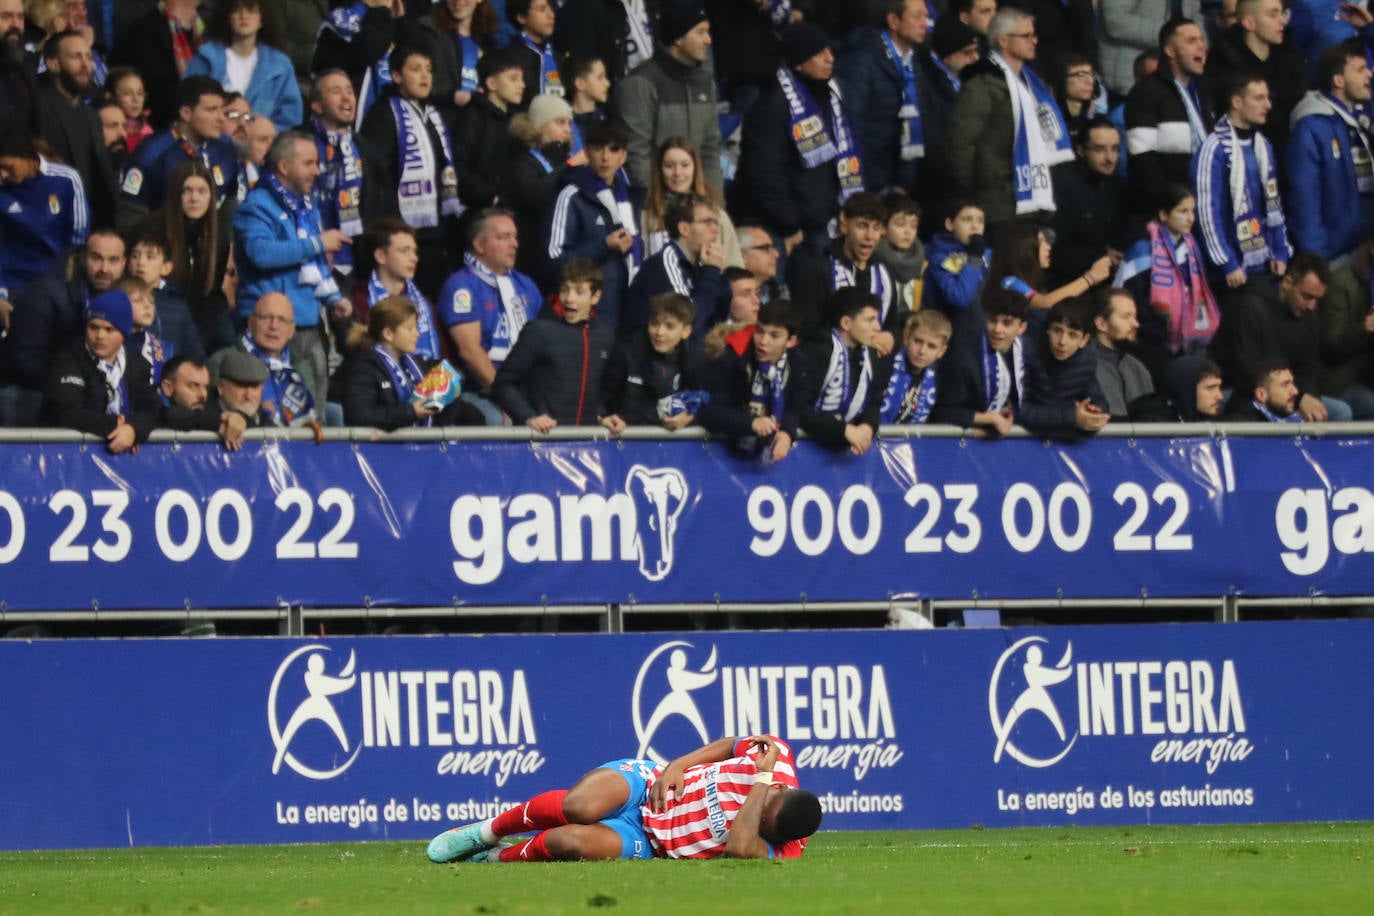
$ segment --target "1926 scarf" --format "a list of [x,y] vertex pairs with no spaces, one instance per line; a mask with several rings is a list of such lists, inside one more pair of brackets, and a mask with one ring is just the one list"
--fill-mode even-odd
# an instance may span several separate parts
[[1072,160],[1073,154],[1067,128],[1050,91],[1028,67],[1022,66],[1019,78],[999,53],[993,51],[988,59],[1003,72],[1010,94],[1014,128],[1014,153],[1016,212],[1021,214],[1039,211],[1055,211],[1055,206],[1050,170],[1053,165]]

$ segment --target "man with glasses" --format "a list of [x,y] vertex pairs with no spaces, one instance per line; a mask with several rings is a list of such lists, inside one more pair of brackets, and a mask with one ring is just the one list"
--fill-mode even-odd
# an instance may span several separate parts
[[648,321],[648,303],[662,293],[675,292],[692,299],[694,304],[693,329],[699,336],[727,315],[732,292],[723,275],[725,263],[723,250],[719,243],[720,224],[714,208],[705,199],[693,194],[684,194],[671,198],[663,216],[671,241],[657,254],[647,259],[631,285],[619,325],[622,331],[645,326]]
[[1057,207],[1052,225],[1055,237],[1051,257],[1051,283],[1056,287],[1083,275],[1103,255],[1111,256],[1115,265],[1119,265],[1128,225],[1123,179],[1115,173],[1121,148],[1121,136],[1116,127],[1103,115],[1088,120],[1075,137],[1075,161],[1057,166],[1053,175]]
[[1290,131],[1291,114],[1309,87],[1306,63],[1302,53],[1284,42],[1289,15],[1280,0],[1238,0],[1236,7],[1237,23],[1223,33],[1208,61],[1207,71],[1217,85],[1226,86],[1239,74],[1256,74],[1264,79],[1270,90],[1272,109],[1261,130],[1269,140],[1279,158],[1281,170]]
[[[242,370],[244,355],[254,358],[266,367],[265,374],[253,374],[261,377],[261,409],[270,414],[272,425],[284,426],[300,425],[314,420],[316,400],[313,392],[321,386],[317,368],[311,360],[293,359],[292,347],[296,330],[295,313],[291,301],[281,292],[268,292],[257,300],[248,319],[246,332],[238,343],[211,356],[207,364],[215,384],[226,378],[243,385],[251,381]],[[221,394],[227,390],[220,385]]]
[[1008,8],[994,15],[988,31],[990,55],[964,72],[963,88],[950,119],[945,151],[956,194],[969,198],[983,208],[991,235],[999,225],[1019,216],[1047,222],[1055,208],[1051,168],[1073,156],[1064,120],[1050,91],[1027,65],[1036,58],[1038,39],[1035,20],[1024,12]]
[[744,265],[755,277],[760,304],[775,300],[789,298],[789,292],[778,273],[780,250],[766,229],[755,225],[737,226],[737,234],[740,244]]

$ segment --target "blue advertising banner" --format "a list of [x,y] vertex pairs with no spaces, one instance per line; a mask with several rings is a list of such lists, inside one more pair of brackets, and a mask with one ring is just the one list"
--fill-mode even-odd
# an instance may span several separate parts
[[720,444],[691,441],[414,444],[275,443],[232,454],[213,444],[147,446],[138,456],[114,458],[97,449],[60,444],[0,449],[0,606],[15,610],[385,605],[452,606],[981,598],[1366,594],[1374,581],[1374,494],[1369,489],[1374,439],[1107,439],[1060,445],[1038,441],[886,440],[861,459],[804,445],[774,467],[747,461]]
[[827,829],[1374,819],[1367,769],[1374,745],[1369,723],[1374,622],[1341,621],[988,630],[380,638],[0,642],[0,732],[9,739],[0,774],[0,849],[426,838],[451,824],[488,817],[543,790],[567,786],[598,763],[623,756],[673,758],[723,735],[770,732],[791,743],[802,784],[821,798]]

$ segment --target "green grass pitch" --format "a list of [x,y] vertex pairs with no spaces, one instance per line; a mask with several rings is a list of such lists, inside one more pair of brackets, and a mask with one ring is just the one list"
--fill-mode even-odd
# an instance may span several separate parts
[[424,858],[424,842],[18,853],[0,854],[0,912],[106,913],[186,912],[459,913],[502,914],[585,912],[651,914],[961,913],[1099,913],[1103,912],[1366,913],[1374,911],[1374,823],[1249,826],[1022,829],[818,834],[802,861],[639,862],[433,865]]

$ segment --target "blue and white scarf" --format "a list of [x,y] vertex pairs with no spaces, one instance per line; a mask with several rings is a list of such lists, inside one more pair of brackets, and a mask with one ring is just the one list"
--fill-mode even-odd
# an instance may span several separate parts
[[272,417],[277,426],[289,426],[306,423],[314,419],[314,401],[313,396],[301,373],[290,365],[290,347],[284,349],[280,357],[269,356],[256,345],[249,333],[245,333],[239,342],[246,352],[264,362],[269,370],[269,376],[264,386],[262,406]]
[[[1271,148],[1267,139],[1257,130],[1253,131],[1249,144],[1239,138],[1228,116],[1221,116],[1214,129],[1220,144],[1229,161],[1229,185],[1232,207],[1232,216],[1241,250],[1242,261],[1246,268],[1262,266],[1272,258],[1286,259],[1287,252],[1270,252],[1265,230],[1282,229],[1284,220]],[[1244,149],[1247,145],[1252,146],[1264,199],[1262,213],[1259,201],[1251,201],[1250,184]],[[1253,239],[1258,242],[1247,246]]]
[[113,362],[106,362],[90,351],[88,346],[88,352],[104,377],[107,400],[105,414],[112,416],[121,416],[125,414],[129,399],[127,387],[124,379],[126,368],[125,354],[122,346],[118,351]]
[[[979,336],[983,366],[983,379],[986,408],[989,412],[999,411],[1009,406],[1012,390],[1012,376],[1008,372],[1006,360],[1002,359],[1000,354],[990,346],[987,336],[983,334]],[[1025,397],[1025,369],[1023,341],[1018,337],[1013,343],[1010,354],[1018,402]]]
[[[313,195],[298,196],[284,186],[274,171],[265,175],[262,182],[277,201],[293,218],[297,238],[318,240],[321,231],[318,215],[313,202]],[[327,255],[321,250],[318,254],[302,263],[298,275],[298,280],[302,285],[312,289],[316,300],[323,305],[328,306],[342,297],[333,275]]]
[[851,366],[851,348],[845,345],[838,331],[832,330],[832,342],[830,359],[821,391],[814,408],[828,414],[842,415],[845,421],[849,422],[862,413],[866,405],[873,378],[872,354],[869,347],[861,346],[861,363],[858,380],[854,381]]
[[[625,44],[626,58],[626,73],[652,58],[654,51],[654,43],[650,21],[644,0],[624,0],[627,14],[627,32]],[[608,74],[614,81],[624,74]]]
[[923,132],[914,65],[914,52],[909,49],[905,58],[898,51],[889,31],[883,30],[882,38],[889,57],[902,79],[902,104],[897,114],[903,125],[900,144],[900,159],[913,160],[923,157],[925,152]]
[[[883,265],[870,261],[868,269],[869,277],[869,290],[879,301],[879,323],[885,322],[891,307],[894,287],[888,269]],[[830,292],[857,285],[858,268],[847,260],[831,255]]]
[[[366,114],[381,96],[383,89],[392,83],[388,57],[389,52],[384,54],[365,71],[358,99],[354,128],[359,130]],[[325,30],[333,31],[351,45],[361,32],[362,20],[369,7],[365,2],[359,1],[348,6],[338,8],[330,12],[321,25],[317,38]]]
[[[379,359],[391,380],[398,404],[408,404],[415,388],[422,379],[423,374],[410,354],[401,354],[401,361],[396,360],[383,344],[374,344],[373,350]],[[432,425],[433,417],[429,415],[422,420],[418,420],[412,425],[428,427]]]
[[607,233],[614,231],[614,227],[624,228],[633,238],[632,246],[624,256],[629,281],[633,280],[641,266],[645,253],[645,247],[643,237],[637,226],[634,208],[630,198],[628,180],[625,176],[623,170],[617,173],[612,183],[608,185],[589,170],[590,186],[598,203],[608,212],[612,226]]
[[834,161],[840,181],[839,203],[843,202],[864,188],[860,151],[837,84],[832,80],[829,85],[834,137],[827,129],[818,105],[809,91],[796,80],[792,72],[784,66],[778,68],[777,77],[788,105],[794,143],[805,167],[811,169]]
[[481,281],[497,290],[502,306],[502,314],[492,335],[488,356],[494,364],[499,366],[513,348],[524,325],[532,317],[524,300],[517,292],[509,274],[496,274],[469,252],[464,255],[465,263]]
[[880,414],[880,423],[885,424],[918,424],[926,422],[934,406],[937,392],[935,366],[930,366],[923,370],[919,384],[914,384],[904,349],[894,359],[890,380],[885,392]]
[[1265,418],[1268,422],[1281,423],[1300,423],[1303,419],[1300,413],[1296,411],[1283,417],[1279,417],[1263,402],[1256,400],[1252,402],[1254,406]]
[[549,94],[563,99],[565,92],[550,42],[539,43],[527,34],[522,32],[520,37],[526,47],[540,56],[539,83],[539,94]]
[[1192,79],[1186,86],[1175,79],[1174,85],[1184,106],[1190,126],[1191,148],[1194,153],[1200,148],[1208,133],[1203,120],[1200,96],[1198,90],[1198,84],[1196,79]]
[[757,367],[750,379],[750,391],[749,406],[751,415],[756,417],[767,416],[781,418],[785,408],[785,391],[789,376],[788,355],[785,351],[783,355],[776,363],[758,362]]
[[[327,229],[335,228],[352,238],[361,235],[364,229],[360,210],[362,198],[363,164],[351,130],[332,131],[327,129],[317,117],[312,117],[311,124],[315,137],[321,173],[316,182],[314,198],[320,214],[321,227]],[[344,245],[334,256],[334,265],[347,274],[352,269],[352,245]]]
[[760,11],[765,18],[769,21],[775,31],[780,31],[790,23],[792,8],[791,0],[767,0],[766,5]]
[[962,88],[962,83],[957,74],[944,64],[943,60],[932,56],[932,58],[936,64],[947,76],[956,94],[960,92]]
[[[396,125],[401,169],[398,193],[400,215],[407,224],[416,228],[436,227],[441,216],[460,216],[464,209],[458,197],[458,181],[448,131],[437,109],[432,106],[404,100],[398,95],[392,95],[389,100]],[[436,162],[435,153],[425,124],[433,128],[439,139],[443,163]]]
[[1015,180],[1016,212],[1022,214],[1040,211],[1052,212],[1056,209],[1050,170],[1054,165],[1073,160],[1073,153],[1067,128],[1053,96],[1029,67],[1022,66],[1019,77],[1000,54],[992,52],[988,59],[1003,71],[1010,94],[1015,134],[1013,149]]
[[[441,355],[439,337],[435,328],[429,303],[412,280],[405,280],[402,296],[410,301],[416,308],[419,339],[416,351],[420,356],[430,359],[439,359]],[[367,303],[369,307],[390,296],[375,270],[368,281]]]

